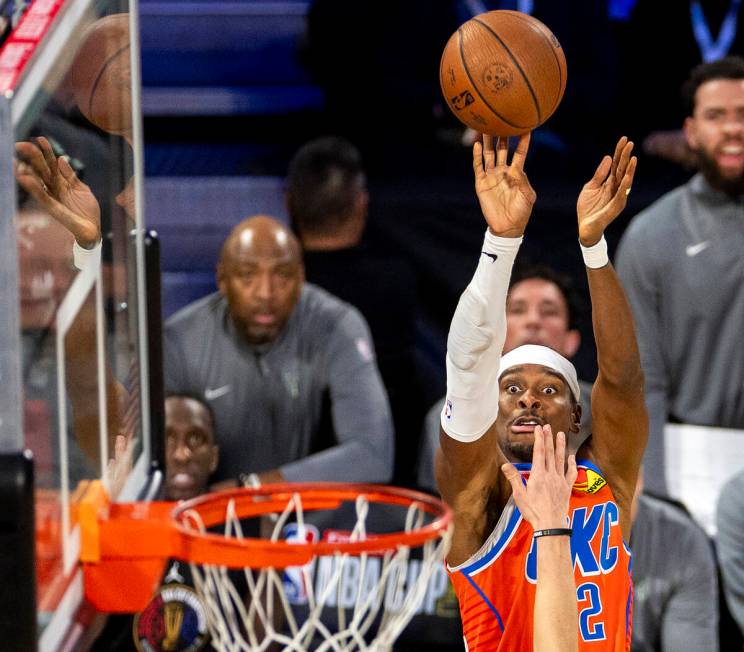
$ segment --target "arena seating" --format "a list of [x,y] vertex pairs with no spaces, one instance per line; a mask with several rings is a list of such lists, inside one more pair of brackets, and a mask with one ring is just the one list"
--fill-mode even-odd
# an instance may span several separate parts
[[143,115],[150,116],[277,115],[322,107],[322,93],[299,64],[297,50],[305,28],[305,16],[309,3],[305,0],[258,1],[250,0],[143,0],[140,5],[143,99]]

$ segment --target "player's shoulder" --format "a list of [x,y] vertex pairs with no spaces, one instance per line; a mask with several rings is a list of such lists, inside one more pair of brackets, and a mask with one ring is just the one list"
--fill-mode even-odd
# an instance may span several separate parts
[[660,540],[676,541],[678,544],[685,539],[691,539],[707,543],[707,536],[703,530],[692,518],[683,505],[671,500],[643,493],[639,498],[639,517],[646,522],[646,528],[656,530],[660,535]]
[[345,328],[358,326],[363,323],[363,328],[367,328],[366,323],[358,309],[324,289],[314,284],[305,282],[299,299],[292,316],[292,320],[297,328],[304,332],[309,332],[327,339]]
[[690,181],[688,183],[673,189],[660,197],[646,208],[638,213],[630,222],[623,236],[623,240],[642,240],[646,242],[654,242],[656,238],[674,232],[678,227],[681,216],[681,208],[685,195],[689,190]]
[[226,314],[227,306],[226,301],[219,292],[215,292],[193,302],[184,307],[172,315],[165,323],[165,331],[167,336],[174,336],[183,335],[191,331],[197,330],[202,331],[213,326],[217,323],[222,323]]

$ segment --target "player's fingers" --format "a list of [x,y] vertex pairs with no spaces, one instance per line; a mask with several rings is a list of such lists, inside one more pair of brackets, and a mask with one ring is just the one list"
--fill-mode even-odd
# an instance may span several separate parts
[[623,211],[627,203],[628,196],[630,192],[637,163],[637,160],[634,156],[629,163],[628,170],[623,178],[614,195],[608,203],[608,206],[613,219]]
[[623,136],[618,140],[612,159],[612,177],[615,177],[616,172],[621,158],[623,149],[628,141],[627,137]]
[[483,156],[484,170],[487,172],[495,167],[495,155],[493,147],[493,141],[492,136],[485,134],[482,135],[483,145]]
[[59,170],[62,176],[71,184],[75,183],[78,179],[75,171],[70,164],[66,157],[59,157],[58,162]]
[[626,174],[634,144],[632,141],[628,141],[622,150],[614,179],[618,185]]
[[559,431],[556,435],[555,442],[555,453],[552,459],[553,464],[550,470],[554,470],[559,474],[563,472],[566,447],[566,436],[563,431]]
[[496,151],[496,164],[499,166],[503,166],[507,164],[509,141],[508,137],[499,137],[497,142]]
[[476,140],[473,146],[473,168],[475,175],[476,179],[480,178],[484,174],[483,163],[483,147],[481,141]]
[[18,162],[15,167],[15,173],[16,179],[20,186],[34,198],[38,202],[43,205],[47,204],[50,198],[47,192],[46,186],[42,180],[28,164],[24,162]]
[[629,193],[632,186],[637,165],[637,159],[634,155],[630,160],[625,174],[622,182],[621,183],[624,187],[624,194],[627,196]]
[[526,493],[521,475],[512,463],[506,463],[501,466],[502,472],[511,485],[515,500],[518,502],[522,500]]
[[520,137],[512,160],[512,166],[520,170],[523,170],[531,138],[531,132],[528,132]]
[[15,147],[17,155],[33,169],[36,174],[47,184],[51,184],[51,173],[42,152],[39,147],[29,142],[18,142]]
[[36,137],[36,139],[45,161],[49,169],[53,179],[57,172],[57,158],[49,141],[43,136]]
[[543,427],[539,426],[535,426],[534,433],[533,453],[532,462],[532,472],[542,472],[545,468],[545,454],[544,431]]
[[590,181],[585,184],[585,188],[598,188],[602,185],[611,169],[612,163],[612,159],[606,155],[602,160],[596,169],[594,174]]
[[552,471],[555,467],[555,447],[553,438],[552,427],[547,423],[543,428],[544,464],[543,468],[547,471]]
[[576,459],[574,454],[569,455],[567,462],[566,475],[565,473],[566,482],[569,487],[572,487],[576,480],[578,471],[577,470]]

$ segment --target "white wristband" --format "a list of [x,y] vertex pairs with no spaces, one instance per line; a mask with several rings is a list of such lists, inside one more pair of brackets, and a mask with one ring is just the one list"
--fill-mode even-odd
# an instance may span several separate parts
[[82,247],[75,241],[73,245],[73,259],[75,267],[81,271],[94,264],[99,264],[101,257],[101,240],[91,249],[86,249]]
[[606,266],[609,262],[607,243],[603,235],[600,240],[595,244],[589,247],[585,247],[580,243],[583,259],[587,268],[596,269]]

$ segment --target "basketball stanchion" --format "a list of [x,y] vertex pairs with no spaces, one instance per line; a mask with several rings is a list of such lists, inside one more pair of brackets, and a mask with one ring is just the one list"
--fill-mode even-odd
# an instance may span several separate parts
[[[86,599],[103,612],[134,612],[144,608],[163,574],[167,560],[178,559],[190,565],[196,591],[204,603],[213,646],[218,650],[387,651],[422,604],[430,578],[448,551],[452,528],[451,510],[437,498],[418,492],[386,486],[331,483],[279,484],[207,494],[181,503],[108,503],[101,485],[92,482],[77,509]],[[322,517],[328,522],[342,512],[349,527],[317,540],[302,535],[313,530],[312,519]],[[300,581],[304,601],[302,610],[287,592],[289,574]],[[300,536],[288,541],[281,536],[289,524]],[[400,516],[384,522],[387,515],[398,512]],[[400,531],[390,531],[398,523],[405,524]],[[370,524],[372,511],[377,531]]]

